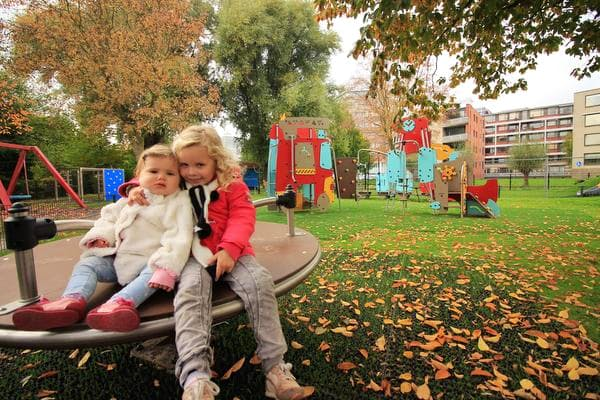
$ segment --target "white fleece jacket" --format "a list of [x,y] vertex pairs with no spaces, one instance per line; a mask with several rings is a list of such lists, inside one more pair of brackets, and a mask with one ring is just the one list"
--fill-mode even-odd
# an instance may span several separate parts
[[[100,217],[95,223],[93,228],[81,239],[79,246],[84,250],[81,257],[115,255],[114,265],[119,284],[124,285],[136,278],[147,263],[152,269],[161,268],[171,271],[178,277],[190,255],[193,233],[193,220],[191,203],[187,191],[180,191],[168,196],[155,195],[145,190],[146,197],[150,202],[150,206],[127,205],[127,199],[123,198],[102,208]],[[96,239],[104,239],[111,245],[107,248],[87,248],[86,243]]]

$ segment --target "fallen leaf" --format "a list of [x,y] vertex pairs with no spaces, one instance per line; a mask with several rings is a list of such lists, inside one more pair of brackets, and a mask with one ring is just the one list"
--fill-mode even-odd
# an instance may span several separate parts
[[302,349],[304,346],[301,344],[295,341],[291,341],[291,347],[293,347],[295,349]]
[[365,349],[359,349],[359,353],[366,359],[368,359],[368,351]]
[[483,338],[483,337],[480,336],[478,340],[478,349],[481,351],[489,351],[490,349],[489,347]]
[[539,337],[536,340],[536,344],[537,342],[538,346],[544,349],[548,349],[550,347],[549,343],[544,339]]
[[221,380],[225,380],[229,379],[232,374],[233,373],[238,371],[243,365],[245,361],[245,357],[243,357],[234,364],[221,378]]
[[385,351],[385,348],[386,340],[384,336],[382,336],[377,339],[375,344],[379,351]]
[[526,390],[531,390],[534,386],[533,382],[528,379],[521,379],[520,382],[521,387]]
[[58,374],[58,371],[56,370],[51,370],[43,373],[37,378],[38,380],[54,376]]
[[261,364],[261,358],[255,353],[249,361],[250,364],[253,365],[257,365]]
[[470,375],[475,376],[482,376],[491,378],[494,376],[490,373],[480,368],[475,368],[475,369],[471,371]]
[[337,368],[343,371],[348,371],[357,367],[354,363],[347,361],[343,362],[342,362],[337,365]]
[[441,380],[449,378],[451,376],[450,372],[446,369],[440,369],[436,371],[435,376],[435,380]]
[[418,399],[424,400],[428,400],[429,399],[431,395],[430,390],[427,384],[425,383],[417,387],[416,391],[416,395]]
[[366,386],[366,388],[370,389],[376,392],[382,391],[382,387],[376,383],[372,380],[371,379],[369,385]]
[[91,354],[88,350],[80,360],[78,363],[78,368],[82,368],[87,362],[89,359],[91,355]]
[[401,393],[407,394],[405,393],[410,393],[412,389],[412,385],[408,382],[402,382],[400,386]]

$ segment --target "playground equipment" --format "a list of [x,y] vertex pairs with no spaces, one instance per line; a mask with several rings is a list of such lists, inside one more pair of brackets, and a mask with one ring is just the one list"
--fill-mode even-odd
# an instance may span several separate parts
[[297,192],[296,211],[313,206],[323,211],[327,210],[334,201],[334,174],[336,166],[331,142],[327,135],[329,120],[324,118],[290,117],[272,125],[269,135],[269,153],[267,183],[267,190],[270,197],[283,192],[288,184]]
[[124,169],[93,168],[85,167],[80,167],[77,172],[78,190],[78,194],[82,199],[85,195],[85,191],[84,178],[86,173],[90,173],[95,174],[96,186],[96,193],[100,199],[101,198],[107,201],[113,201],[119,198],[118,188],[124,181]]
[[[138,341],[168,335],[174,331],[173,294],[159,291],[139,308],[142,321],[139,328],[131,332],[119,333],[93,330],[83,323],[50,331],[20,331],[13,326],[11,313],[17,308],[34,303],[39,300],[38,290],[51,299],[59,297],[71,273],[72,267],[79,256],[78,239],[56,241],[37,246],[38,240],[52,238],[57,231],[91,228],[94,221],[82,220],[72,220],[58,221],[34,219],[28,216],[27,207],[17,203],[10,211],[11,217],[5,221],[8,246],[16,253],[0,261],[0,304],[9,302],[0,308],[0,347],[59,349],[108,345]],[[288,225],[262,222],[257,222],[256,230],[251,240],[259,262],[271,272],[275,285],[275,296],[281,296],[300,284],[311,272],[320,260],[321,252],[318,240],[308,232],[295,228],[293,207],[297,195],[290,188],[280,197],[262,199],[254,202],[255,208],[274,204],[286,207]],[[217,281],[213,293],[213,321],[218,323],[228,319],[243,311],[243,304],[226,285]],[[117,290],[117,285],[101,283],[87,306],[91,309],[105,301]],[[36,270],[34,255],[38,261]]]
[[447,213],[449,208],[449,201],[459,202],[460,216],[476,216],[497,217],[500,212],[497,202],[499,191],[497,180],[487,180],[484,185],[477,186],[473,184],[473,173],[472,163],[465,157],[447,145],[439,144],[431,144],[431,134],[428,127],[428,120],[424,118],[409,119],[405,118],[400,124],[393,127],[397,134],[394,140],[394,149],[386,153],[368,149],[362,149],[358,151],[359,166],[361,152],[373,153],[385,159],[385,172],[381,172],[381,165],[378,159],[378,172],[376,176],[376,189],[378,193],[386,194],[388,199],[397,194],[402,194],[401,199],[406,200],[413,189],[413,175],[407,168],[407,155],[417,153],[419,189],[421,193],[429,195],[431,209],[437,213]]
[[26,175],[26,157],[28,152],[31,152],[39,159],[54,178],[64,189],[69,196],[82,208],[88,208],[83,201],[67,183],[52,164],[37,146],[20,145],[11,143],[0,142],[0,148],[10,149],[20,151],[19,156],[7,188],[0,180],[0,200],[5,209],[10,208],[12,204],[11,195],[13,200],[22,200],[30,198],[29,193],[25,195],[14,195],[13,193],[22,170]]

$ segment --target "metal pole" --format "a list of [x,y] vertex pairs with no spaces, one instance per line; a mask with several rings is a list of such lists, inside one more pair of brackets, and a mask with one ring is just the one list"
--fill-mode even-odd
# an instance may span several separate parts
[[15,257],[21,300],[27,302],[38,299],[37,283],[33,253],[32,249],[21,251],[15,251]]
[[288,236],[292,237],[296,236],[295,228],[294,213],[294,209],[292,208],[286,208],[287,219],[288,227]]

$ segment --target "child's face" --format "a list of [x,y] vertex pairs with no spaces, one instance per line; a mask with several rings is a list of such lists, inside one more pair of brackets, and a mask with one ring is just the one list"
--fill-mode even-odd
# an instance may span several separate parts
[[144,166],[138,178],[141,187],[147,189],[154,194],[167,196],[176,192],[179,188],[180,177],[178,171],[177,161],[171,157],[147,157],[144,162]]
[[207,184],[214,180],[216,176],[216,161],[209,156],[207,148],[201,145],[193,145],[180,150],[177,155],[179,160],[179,172],[186,182],[194,186]]

